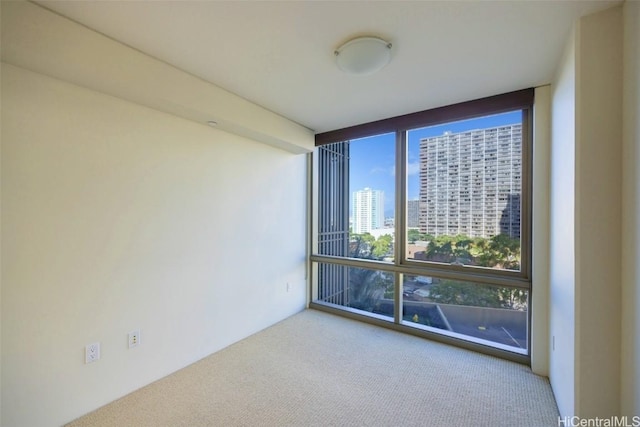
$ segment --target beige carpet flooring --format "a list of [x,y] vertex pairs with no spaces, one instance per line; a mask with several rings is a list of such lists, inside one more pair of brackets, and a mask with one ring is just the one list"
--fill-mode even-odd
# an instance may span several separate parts
[[558,411],[547,379],[537,376],[526,366],[313,310],[307,310],[72,422],[70,426],[302,426],[558,426]]

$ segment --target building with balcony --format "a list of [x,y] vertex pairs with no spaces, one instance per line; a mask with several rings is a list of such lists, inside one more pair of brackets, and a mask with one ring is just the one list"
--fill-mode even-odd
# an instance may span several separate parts
[[376,229],[383,228],[385,224],[384,209],[384,192],[380,190],[374,190],[370,188],[365,189],[354,192],[352,196],[353,222],[353,233],[360,234],[370,232]]
[[514,238],[520,238],[520,197],[522,185],[522,124],[512,125],[480,129],[457,133],[447,132],[443,135],[425,138],[420,141],[420,184],[419,227],[421,232],[435,235],[462,235],[489,238],[499,234],[506,234]]

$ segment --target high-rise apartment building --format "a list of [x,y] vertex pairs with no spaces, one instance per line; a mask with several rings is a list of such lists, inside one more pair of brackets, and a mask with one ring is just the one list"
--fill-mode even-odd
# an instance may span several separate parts
[[384,227],[384,192],[380,190],[374,190],[370,188],[365,189],[354,192],[352,196],[353,222],[353,233],[360,234]]
[[419,199],[414,200],[407,200],[407,227],[412,228],[417,228],[419,225],[419,207],[420,203]]
[[420,201],[419,224],[420,232],[435,235],[462,235],[489,238],[499,234],[506,234],[515,238],[520,237],[520,207],[522,168],[522,124],[516,124],[454,133],[448,132],[440,136],[424,138],[420,142]]

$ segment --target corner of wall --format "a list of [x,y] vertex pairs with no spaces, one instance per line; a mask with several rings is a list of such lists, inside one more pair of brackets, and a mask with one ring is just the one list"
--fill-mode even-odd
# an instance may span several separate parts
[[[579,28],[579,41],[576,65],[576,128],[575,207],[576,225],[575,230],[576,312],[575,319],[576,415],[583,417],[609,417],[619,414],[620,365],[621,253],[621,209],[622,89],[622,17],[620,5],[581,18]],[[606,241],[606,251],[601,247]]]
[[550,85],[535,88],[533,163],[533,224],[532,245],[533,262],[532,283],[532,296],[531,367],[533,372],[542,376],[549,376],[549,246],[549,196],[550,148],[551,90]]
[[623,89],[623,104],[622,193],[622,276],[621,357],[621,415],[640,416],[640,310],[640,262],[640,193],[640,43],[640,1],[626,1],[623,6]]
[[575,151],[576,129],[576,60],[579,23],[572,28],[551,86],[551,138],[549,176],[549,319],[549,378],[561,416],[574,416],[575,386],[574,358],[575,352],[575,232]]

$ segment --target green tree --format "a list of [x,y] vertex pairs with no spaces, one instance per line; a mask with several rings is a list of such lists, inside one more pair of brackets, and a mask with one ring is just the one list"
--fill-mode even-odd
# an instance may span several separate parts
[[481,307],[504,308],[522,310],[527,308],[527,291],[520,289],[499,287],[459,281],[449,280],[442,280],[438,283],[433,285],[430,291],[430,299],[434,302],[445,304],[465,305]]
[[349,256],[356,258],[371,258],[372,247],[375,241],[375,237],[369,233],[365,233],[361,234],[350,233],[350,245]]
[[390,235],[382,235],[373,243],[372,248],[372,254],[374,258],[381,259],[385,257],[392,249],[393,237]]
[[501,307],[501,301],[497,294],[493,288],[472,283],[450,280],[443,280],[431,287],[430,298],[435,302],[446,304],[465,305],[483,307]]
[[520,310],[526,309],[528,304],[528,292],[522,289],[512,288],[498,288],[499,297],[502,303],[502,307],[507,308],[513,309]]
[[474,241],[468,237],[463,235],[459,235],[452,238],[453,248],[453,256],[455,257],[455,261],[464,264],[472,264],[474,259],[471,253]]
[[369,269],[351,267],[349,270],[349,306],[359,309],[371,312],[377,311],[380,302],[388,291],[393,289],[393,276],[387,273]]
[[520,269],[520,240],[509,237],[508,235],[501,234],[495,236],[490,239],[475,239],[474,248],[471,254],[474,256],[476,265],[487,267],[493,267],[516,270]]
[[426,233],[420,233],[418,229],[413,228],[408,230],[407,235],[407,239],[408,243],[412,244],[419,240],[422,241],[432,241],[434,238],[434,236],[430,234]]
[[438,262],[444,262],[448,263],[452,262],[455,258],[453,252],[452,240],[451,236],[441,235],[430,241],[425,252],[428,260]]
[[493,237],[489,245],[490,250],[494,253],[498,265],[505,269],[510,269],[519,270],[520,266],[520,240],[511,238],[507,235],[501,234]]
[[474,259],[477,265],[482,265],[481,262],[482,255],[488,251],[488,243],[487,239],[478,237],[473,239],[471,246],[470,253]]
[[520,268],[520,240],[501,234],[490,239],[482,238],[471,238],[463,235],[451,236],[443,235],[431,239],[426,250],[427,259],[431,261],[449,263],[457,263],[487,267],[517,270]]
[[409,229],[407,233],[407,241],[411,244],[415,243],[416,241],[420,240],[421,236],[421,235],[418,229]]
[[434,240],[434,236],[430,234],[426,233],[422,234],[420,234],[420,240],[429,242],[433,240]]

